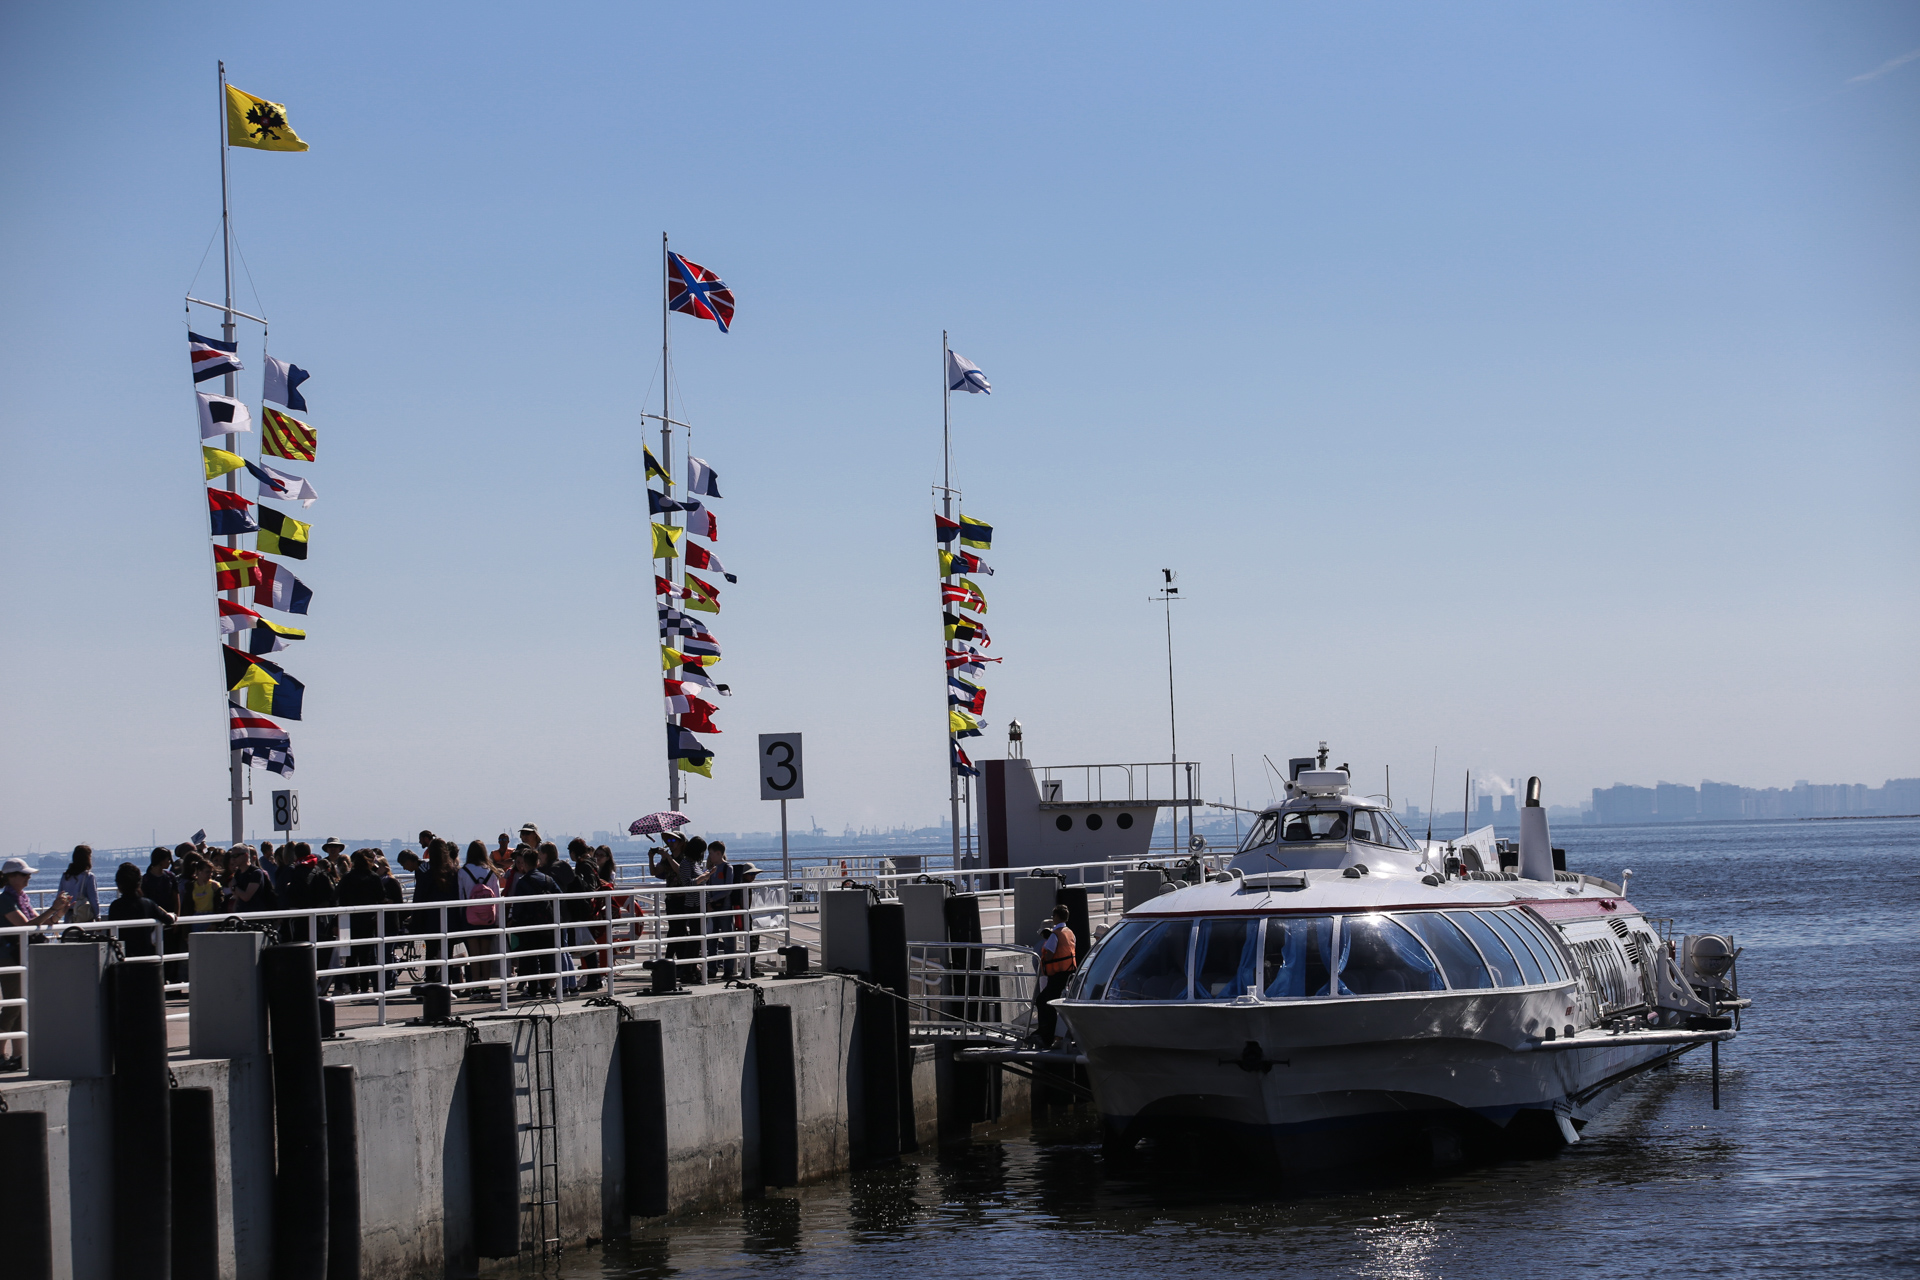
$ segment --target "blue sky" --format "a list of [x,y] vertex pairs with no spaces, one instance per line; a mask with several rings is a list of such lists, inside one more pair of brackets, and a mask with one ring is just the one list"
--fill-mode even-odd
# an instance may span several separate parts
[[715,782],[694,779],[690,810],[710,829],[769,828],[750,762],[756,732],[807,734],[809,811],[826,827],[934,821],[947,790],[929,486],[938,479],[940,330],[995,383],[954,407],[966,508],[994,522],[988,756],[1016,715],[1040,763],[1157,759],[1167,751],[1159,568],[1176,567],[1181,740],[1214,794],[1324,737],[1370,789],[1426,773],[1542,774],[1555,804],[1616,781],[1870,781],[1920,772],[1915,651],[1920,58],[1920,11],[1909,5],[1273,5],[925,8],[295,4],[207,15],[181,5],[10,6],[0,18],[6,308],[0,389],[0,568],[5,580],[0,850],[224,830],[224,723],[181,295],[218,290],[215,59],[238,86],[286,104],[311,153],[233,155],[240,305],[273,319],[273,349],[307,367],[316,427],[312,638],[282,656],[309,689],[294,739],[308,830],[491,833],[524,820],[590,831],[662,806],[665,787],[636,415],[658,405],[658,235],[725,276],[741,300],[733,333],[675,319],[675,392],[721,482],[726,702]]

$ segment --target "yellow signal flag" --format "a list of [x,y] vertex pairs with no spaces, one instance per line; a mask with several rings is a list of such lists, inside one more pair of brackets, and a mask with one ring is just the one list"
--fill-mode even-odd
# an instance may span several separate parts
[[678,557],[677,542],[684,532],[682,529],[657,522],[652,522],[653,540],[653,559],[672,559]]
[[210,480],[246,465],[245,458],[231,452],[208,446],[202,446],[205,478]]
[[684,609],[691,611],[702,611],[716,614],[721,611],[717,599],[717,594],[712,587],[691,574],[686,574],[686,589],[688,593],[683,599]]
[[721,659],[718,655],[691,655],[663,645],[663,670],[670,670],[679,666],[708,667],[718,663]]
[[710,779],[713,777],[712,770],[712,757],[708,756],[704,761],[697,763],[685,758],[676,759],[675,763],[681,771],[698,774]]
[[227,97],[228,142],[230,146],[277,151],[306,152],[309,145],[301,140],[288,123],[284,106],[255,96],[228,85],[226,89]]

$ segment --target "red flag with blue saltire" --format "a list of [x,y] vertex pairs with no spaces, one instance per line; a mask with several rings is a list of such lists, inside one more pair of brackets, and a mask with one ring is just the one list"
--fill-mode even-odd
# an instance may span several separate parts
[[716,274],[670,250],[667,255],[667,299],[670,310],[686,313],[715,321],[722,333],[729,332],[735,309],[734,294]]

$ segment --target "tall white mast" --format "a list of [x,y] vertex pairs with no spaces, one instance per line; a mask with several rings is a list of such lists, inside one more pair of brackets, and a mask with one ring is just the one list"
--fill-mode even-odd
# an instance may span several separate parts
[[[662,367],[661,371],[662,401],[661,428],[662,451],[661,464],[666,473],[663,483],[665,495],[670,498],[673,488],[672,425],[669,400],[670,372],[670,316],[668,278],[668,234],[662,233],[662,273],[660,290],[662,311]],[[681,808],[681,778],[677,759],[670,752],[667,762],[669,781],[668,810],[677,811]],[[669,555],[666,559],[664,578],[670,583],[674,582],[675,558]],[[662,523],[672,524],[671,512],[662,512]]]
[[[223,62],[218,65],[218,110],[222,213],[221,225],[224,281],[222,339],[230,344],[235,341],[236,330],[231,269],[232,252],[229,203],[227,118],[228,109]],[[240,752],[234,749],[229,735],[231,843],[240,843],[244,837],[244,793]],[[229,372],[224,376],[223,389],[226,396],[238,399],[237,374]],[[230,718],[230,696],[224,691],[224,677],[221,728],[228,731]],[[240,470],[227,472],[226,489],[230,493],[238,494]],[[230,453],[238,452],[237,434],[229,433],[224,436],[224,448]],[[239,535],[228,534],[225,541],[228,549],[238,549]],[[236,589],[226,592],[227,600],[237,603],[240,592]]]
[[[943,477],[942,496],[944,517],[950,521],[954,518],[951,479],[949,334],[943,329],[940,379],[943,392]],[[948,732],[949,748],[950,799],[952,839],[952,865],[957,871],[961,866],[961,821],[958,765],[954,758],[954,745],[957,741],[949,724]],[[943,591],[942,612],[947,612]],[[950,574],[942,577],[943,584],[951,578]]]

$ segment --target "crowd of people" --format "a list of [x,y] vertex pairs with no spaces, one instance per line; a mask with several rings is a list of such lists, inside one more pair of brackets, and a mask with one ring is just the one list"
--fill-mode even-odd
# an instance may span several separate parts
[[[608,917],[625,907],[640,916],[645,908],[618,898],[545,899],[545,895],[604,892],[615,888],[619,876],[611,848],[572,838],[565,855],[530,822],[513,838],[501,832],[494,848],[419,831],[418,848],[397,852],[398,872],[380,848],[347,849],[343,842],[328,838],[316,854],[308,842],[237,844],[224,850],[196,841],[152,849],[145,872],[127,861],[113,875],[117,896],[102,912],[88,845],[77,846],[52,905],[36,913],[25,890],[33,869],[17,858],[0,867],[0,919],[9,925],[112,923],[127,957],[184,954],[187,935],[241,913],[391,906],[413,909],[347,914],[347,938],[341,940],[338,914],[285,918],[276,923],[281,940],[315,943],[322,993],[371,993],[393,974],[325,972],[394,963],[402,947],[412,947],[428,982],[467,983],[470,1000],[497,1000],[501,985],[517,979],[525,996],[552,998],[563,980],[568,991],[598,992],[611,965]],[[724,842],[667,835],[649,859],[649,872],[664,882],[669,958],[703,964],[707,980],[734,978],[744,921],[758,868],[728,861]],[[18,935],[0,939],[0,965],[18,964]],[[184,960],[167,961],[169,984],[186,979]],[[0,1011],[0,1032],[16,1029],[18,1007]],[[6,998],[18,998],[19,975],[4,976]],[[557,951],[593,947],[583,957]],[[0,1068],[10,1042],[0,1042]]]

